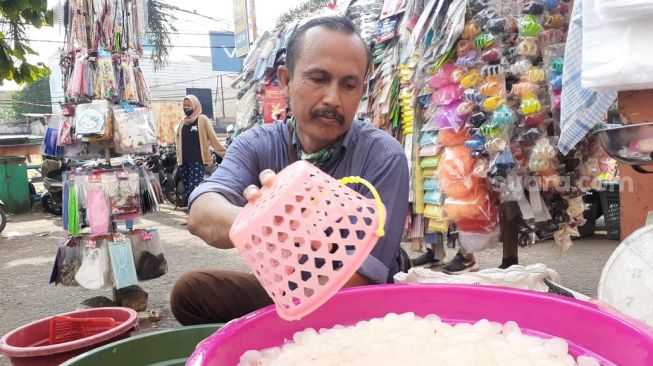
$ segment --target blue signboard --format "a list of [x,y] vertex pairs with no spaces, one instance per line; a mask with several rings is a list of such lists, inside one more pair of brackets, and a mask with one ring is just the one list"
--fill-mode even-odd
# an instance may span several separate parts
[[209,32],[210,40],[212,64],[212,70],[218,72],[240,72],[242,67],[242,60],[236,56],[234,32],[216,32],[212,31]]

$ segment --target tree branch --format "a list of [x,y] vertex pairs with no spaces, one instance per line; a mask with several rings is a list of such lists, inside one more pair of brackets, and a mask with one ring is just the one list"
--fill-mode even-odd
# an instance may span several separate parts
[[168,57],[171,44],[170,33],[177,31],[172,22],[177,18],[158,0],[148,0],[148,25],[149,31],[147,37],[153,47],[152,56],[155,71],[165,66]]

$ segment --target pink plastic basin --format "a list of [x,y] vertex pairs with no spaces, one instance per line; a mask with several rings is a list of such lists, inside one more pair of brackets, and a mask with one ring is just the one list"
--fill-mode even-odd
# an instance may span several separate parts
[[49,325],[50,317],[36,321],[18,328],[3,336],[0,340],[0,353],[9,357],[13,366],[44,366],[57,365],[75,356],[99,346],[121,339],[129,337],[138,327],[138,317],[137,312],[129,308],[115,307],[109,307],[69,312],[61,315],[77,318],[104,317],[110,317],[121,324],[107,331],[88,337],[73,341],[48,346]]
[[261,309],[227,325],[200,343],[185,365],[194,366],[235,366],[244,352],[251,349],[261,349],[281,345],[296,332],[309,328],[330,328],[337,324],[352,325],[359,321],[384,316],[388,313],[413,312],[418,315],[436,314],[449,323],[474,322],[484,318],[495,322],[517,321],[524,332],[546,338],[554,336],[566,339],[570,345],[570,353],[575,356],[585,354],[595,357],[604,365],[653,366],[653,329],[610,309],[602,309],[594,304],[550,294],[498,287],[444,284],[440,285],[393,285],[371,286],[342,290],[315,312],[298,321],[288,322],[278,317],[273,307]]

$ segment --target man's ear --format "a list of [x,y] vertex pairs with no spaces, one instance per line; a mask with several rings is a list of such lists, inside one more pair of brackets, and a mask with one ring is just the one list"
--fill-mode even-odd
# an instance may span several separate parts
[[289,94],[289,89],[288,91],[290,80],[290,73],[286,66],[282,65],[278,67],[277,74],[285,95],[286,95],[287,98]]

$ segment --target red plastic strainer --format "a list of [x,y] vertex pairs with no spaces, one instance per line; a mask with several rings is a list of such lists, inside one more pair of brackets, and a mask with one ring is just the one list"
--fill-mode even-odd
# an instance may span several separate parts
[[[348,177],[336,180],[308,162],[298,161],[281,171],[271,185],[262,187],[259,198],[247,204],[236,219],[229,233],[230,238],[247,264],[274,302],[281,318],[288,320],[297,320],[312,312],[334,295],[359,268],[371,251],[379,238],[384,235],[385,209],[374,187],[368,182],[358,177]],[[360,183],[370,189],[375,198],[370,199],[344,185],[350,183]]]

